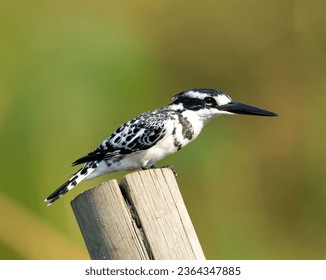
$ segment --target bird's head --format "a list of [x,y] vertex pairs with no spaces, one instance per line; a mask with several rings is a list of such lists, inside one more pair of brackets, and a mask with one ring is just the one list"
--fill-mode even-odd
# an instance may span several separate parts
[[240,114],[262,116],[277,116],[277,114],[269,111],[248,105],[234,101],[225,93],[221,91],[213,89],[192,89],[178,94],[173,97],[173,104],[183,110],[189,110],[197,112],[202,118],[208,120],[215,116],[226,114]]

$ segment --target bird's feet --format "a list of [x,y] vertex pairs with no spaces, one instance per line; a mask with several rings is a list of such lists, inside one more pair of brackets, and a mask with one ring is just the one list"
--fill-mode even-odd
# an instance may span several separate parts
[[176,170],[174,169],[172,165],[168,164],[166,165],[164,165],[160,167],[155,167],[157,166],[153,165],[149,167],[142,167],[143,170],[151,169],[160,168],[167,168],[171,170],[173,172],[174,176],[177,176],[178,175]]
[[178,175],[176,170],[174,169],[172,165],[168,164],[166,165],[164,165],[160,168],[167,168],[171,170],[173,172],[174,176],[177,176]]

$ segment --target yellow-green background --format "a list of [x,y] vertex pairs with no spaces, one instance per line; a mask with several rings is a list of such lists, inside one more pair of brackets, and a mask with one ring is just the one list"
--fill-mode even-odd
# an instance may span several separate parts
[[89,258],[69,203],[77,194],[109,178],[121,178],[125,173],[117,173],[83,183],[49,208],[42,201],[77,169],[69,167],[71,162],[89,152],[122,123],[140,113],[169,103],[173,94],[195,87],[211,87],[226,91],[236,100],[280,113],[280,118],[261,118],[245,116],[225,116],[211,122],[196,141],[180,152],[161,162],[173,164],[179,175],[177,179],[206,256],[210,259],[324,259],[326,255],[326,145],[325,141],[326,99],[326,6],[324,1],[263,1],[259,0],[177,1],[158,0],[120,1],[25,1],[1,1],[0,8],[0,169],[1,175],[0,204],[0,259],[81,259]]

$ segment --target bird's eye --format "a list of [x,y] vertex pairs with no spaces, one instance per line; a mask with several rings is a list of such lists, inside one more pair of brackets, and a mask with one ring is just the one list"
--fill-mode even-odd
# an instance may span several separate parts
[[212,97],[205,97],[204,100],[207,105],[216,105],[216,100]]

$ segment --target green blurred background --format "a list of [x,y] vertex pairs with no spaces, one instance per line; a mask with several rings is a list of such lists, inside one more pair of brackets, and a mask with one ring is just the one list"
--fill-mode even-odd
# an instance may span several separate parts
[[1,151],[0,228],[0,259],[87,259],[88,255],[70,205],[70,200],[83,191],[105,180],[122,177],[125,173],[116,173],[83,183],[49,208],[43,202],[44,198],[68,178],[76,169],[69,166],[71,162],[89,152],[125,121],[143,112],[169,103],[172,95],[196,87],[211,87],[226,91],[236,100],[280,113],[279,118],[261,118],[245,116],[225,116],[211,122],[196,141],[180,152],[161,162],[173,164],[179,174],[177,180],[207,259],[324,259],[326,255],[326,181],[325,114],[326,96],[326,5],[324,1],[262,1],[258,0],[182,1],[93,1],[0,1],[0,147]]

